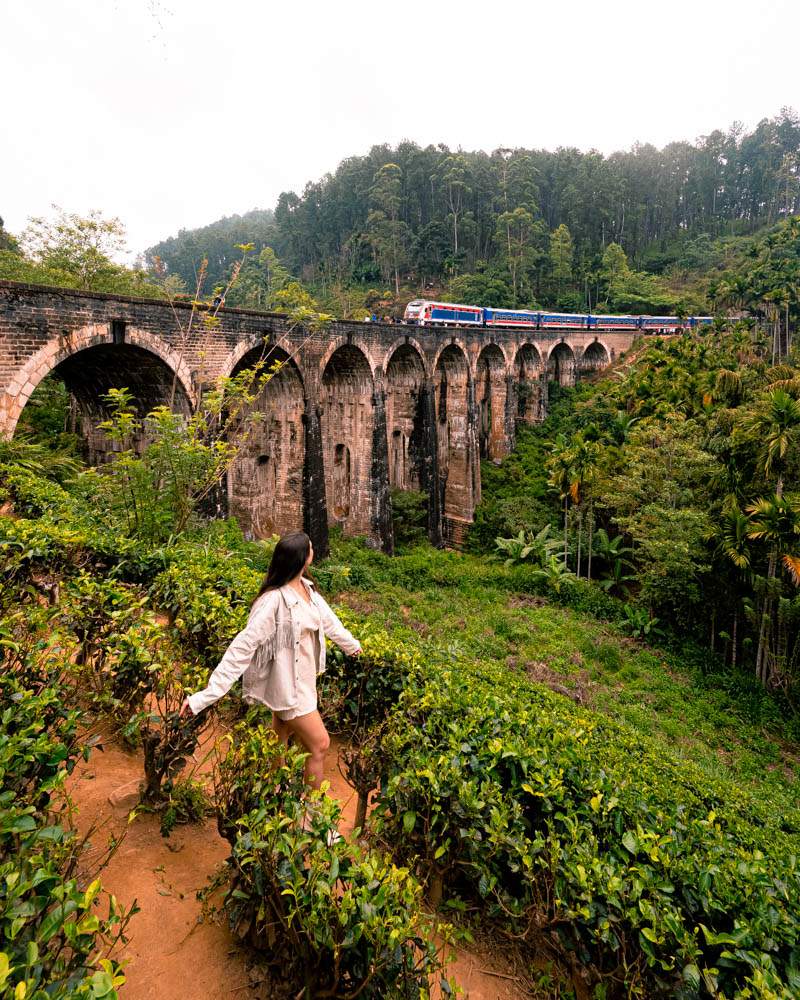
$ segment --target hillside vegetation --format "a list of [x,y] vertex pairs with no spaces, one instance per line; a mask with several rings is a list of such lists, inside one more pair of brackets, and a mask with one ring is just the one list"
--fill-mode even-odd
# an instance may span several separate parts
[[349,315],[361,310],[394,311],[419,292],[490,306],[545,306],[577,311],[700,312],[717,305],[713,280],[739,262],[749,249],[749,236],[800,211],[800,120],[793,110],[785,109],[747,134],[737,125],[690,142],[673,142],[661,149],[642,144],[609,156],[573,149],[499,149],[490,153],[453,150],[441,145],[422,148],[411,142],[373,147],[367,155],[346,158],[331,174],[307,184],[302,193],[284,192],[278,199],[271,227],[261,212],[176,236],[150,249],[147,260],[157,257],[192,289],[198,254],[208,257],[211,284],[226,280],[225,259],[218,249],[219,235],[237,221],[236,241],[269,246],[335,315]]
[[[250,926],[250,941],[313,990],[361,991],[367,997],[415,997],[440,975],[429,918],[417,916],[421,898],[467,936],[475,930],[514,937],[540,996],[792,998],[800,982],[800,900],[796,693],[799,383],[794,354],[772,366],[772,340],[743,327],[653,342],[607,377],[562,394],[545,425],[520,432],[518,450],[501,466],[484,468],[484,501],[466,553],[441,552],[414,538],[414,504],[396,504],[400,554],[387,558],[354,540],[334,539],[332,557],[316,568],[318,582],[364,641],[365,657],[355,662],[334,654],[321,693],[326,722],[349,742],[346,773],[364,801],[375,792],[365,845],[327,841],[338,815],[336,803],[319,801],[312,830],[302,827],[299,755],[281,756],[263,716],[227,705],[224,724],[233,727],[231,750],[221,767],[214,806],[231,850],[224,907],[233,927]],[[272,543],[246,543],[233,522],[205,523],[185,492],[205,471],[203,450],[162,412],[149,423],[149,442],[141,456],[122,448],[100,474],[29,440],[2,445],[1,544],[3,666],[15,690],[40,692],[95,719],[104,718],[145,751],[143,802],[162,813],[164,829],[203,813],[196,788],[181,783],[180,770],[196,744],[198,730],[175,714],[184,691],[198,688],[242,623],[270,557]],[[25,937],[0,958],[10,996],[22,981],[66,997],[70,982],[111,992],[122,985],[122,971],[97,964],[98,949],[130,918],[111,907],[93,919],[101,894],[74,896],[77,910],[62,919],[26,875],[57,801],[26,779],[4,807],[4,864],[20,888],[3,919],[24,921]],[[58,714],[43,714],[36,736],[52,766],[35,780],[61,781],[81,748]],[[29,744],[8,742],[9,767],[20,769]],[[81,942],[70,969],[61,961],[64,940]],[[51,879],[70,877],[63,854],[56,854]],[[122,396],[108,430],[127,426]]]

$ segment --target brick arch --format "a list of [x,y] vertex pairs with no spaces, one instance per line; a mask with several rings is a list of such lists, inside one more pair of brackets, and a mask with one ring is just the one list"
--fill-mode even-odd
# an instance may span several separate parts
[[482,356],[487,352],[499,351],[502,358],[503,367],[506,374],[511,371],[511,357],[508,347],[496,341],[492,340],[482,346],[475,360],[473,371],[473,377],[477,377],[478,365]]
[[506,424],[506,410],[508,399],[508,379],[509,367],[507,355],[497,343],[489,343],[482,348],[476,360],[474,377],[476,403],[478,410],[478,432],[480,456],[498,462],[509,453],[509,442]]
[[340,335],[331,338],[319,361],[318,373],[321,385],[327,366],[335,353],[344,347],[351,347],[363,356],[369,368],[371,377],[375,381],[376,377],[380,378],[381,370],[381,362],[375,363],[370,353],[368,344],[361,341],[361,338],[350,335]]
[[190,368],[167,343],[153,333],[126,326],[124,343],[115,344],[107,323],[88,325],[53,339],[27,360],[14,376],[9,384],[5,400],[0,399],[0,432],[12,437],[20,416],[32,393],[42,380],[63,364],[84,351],[98,347],[108,347],[124,352],[127,347],[134,347],[161,361],[173,376],[177,373],[178,384],[189,407],[194,407],[198,401]]
[[251,352],[264,348],[268,350],[270,346],[275,347],[275,345],[267,345],[266,340],[273,335],[269,332],[265,332],[254,337],[250,337],[239,341],[226,357],[221,366],[220,370],[223,376],[229,376],[233,374],[235,369],[240,366],[242,359]]
[[471,424],[470,415],[472,387],[472,377],[466,350],[457,342],[449,342],[438,353],[433,373],[436,429],[443,532],[446,542],[457,538],[465,523],[465,512],[471,512],[474,505],[476,461],[474,441],[474,428]]
[[426,452],[426,402],[429,398],[425,386],[427,373],[422,353],[418,345],[405,338],[396,342],[387,357],[383,381],[386,397],[386,429],[390,487],[402,490],[420,490],[425,479],[424,466]]
[[519,345],[515,355],[513,375],[516,398],[516,419],[526,423],[533,423],[543,420],[546,413],[546,386],[542,384],[542,376],[546,369],[542,354],[537,344],[527,341]]
[[544,365],[544,360],[541,349],[537,343],[533,341],[524,341],[517,346],[514,357],[514,365],[515,369],[519,365],[523,352],[533,352],[538,360],[538,365]]
[[375,381],[368,356],[362,348],[342,338],[338,345],[330,345],[320,370],[320,418],[323,446],[323,463],[328,515],[347,535],[370,534],[372,529],[372,502],[371,463],[374,416],[373,398]]
[[[592,342],[584,346],[583,350],[577,359],[578,366],[583,370],[595,370],[605,367],[610,364],[612,355],[611,350],[607,344],[599,338],[595,338]],[[594,363],[593,359],[588,364],[586,360],[587,353],[600,353],[594,349],[599,347],[604,351],[605,358],[598,363]]]
[[407,345],[415,350],[419,357],[425,377],[430,377],[431,371],[428,364],[425,351],[420,343],[416,338],[407,335],[398,338],[391,344],[384,354],[382,363],[380,367],[385,374],[388,369],[388,366],[395,352],[401,347]]
[[260,417],[244,424],[244,439],[227,478],[229,509],[239,522],[246,537],[260,538],[302,529],[304,524],[303,473],[305,458],[305,438],[303,424],[305,409],[305,392],[302,375],[296,363],[282,347],[257,345],[240,357],[231,371],[232,375],[251,366],[265,353],[268,370],[273,361],[283,362],[283,366],[264,383],[244,418],[256,414]]
[[469,362],[469,355],[465,343],[459,338],[455,337],[451,337],[436,351],[431,368],[432,377],[436,379],[436,373],[439,367],[441,358],[445,351],[452,347],[458,349],[462,355],[471,379],[473,375],[472,367]]
[[546,359],[548,363],[556,351],[562,350],[563,351],[568,351],[572,358],[575,359],[575,351],[570,343],[563,339],[561,339],[552,344],[546,354]]
[[555,381],[564,386],[571,386],[575,385],[576,363],[576,355],[571,345],[564,340],[560,340],[553,345],[547,356],[547,372],[549,381]]

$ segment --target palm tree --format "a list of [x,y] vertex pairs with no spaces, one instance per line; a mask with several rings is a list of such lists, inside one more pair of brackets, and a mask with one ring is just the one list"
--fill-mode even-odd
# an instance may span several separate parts
[[759,498],[747,507],[750,521],[746,537],[767,544],[769,552],[763,604],[760,618],[755,670],[757,678],[765,685],[769,682],[776,665],[773,661],[770,641],[774,606],[780,594],[780,586],[775,584],[778,564],[785,568],[796,586],[800,581],[800,499],[788,498],[777,494],[773,496]]
[[568,536],[568,516],[571,475],[571,451],[568,443],[564,435],[560,434],[552,448],[547,464],[549,472],[548,485],[558,493],[559,499],[563,502],[564,520],[564,535],[563,566],[567,568]]
[[638,422],[638,418],[632,417],[624,410],[617,410],[609,429],[612,438],[615,444],[620,445],[624,444],[627,440],[634,425]]
[[[597,458],[600,448],[599,444],[594,441],[587,441],[582,433],[578,432],[574,437],[571,451],[572,459],[569,471],[569,494],[578,512],[577,577],[581,576],[582,535],[585,493],[587,487],[597,472]],[[589,550],[591,559],[591,519],[590,529]]]
[[[750,519],[741,511],[737,494],[728,494],[723,502],[719,524],[709,533],[708,540],[715,542],[716,553],[727,563],[731,563],[735,569],[738,581],[752,579],[752,554],[751,540],[748,533],[751,527]],[[737,663],[739,611],[742,596],[737,593],[734,601],[733,620],[731,635],[731,665],[735,670]]]
[[778,497],[782,496],[783,488],[783,472],[787,454],[795,437],[795,432],[800,426],[800,402],[794,399],[781,387],[768,393],[764,402],[764,406],[751,415],[748,421],[749,428],[757,439],[762,440],[761,468],[765,478],[769,478],[774,472],[777,476],[775,492]]

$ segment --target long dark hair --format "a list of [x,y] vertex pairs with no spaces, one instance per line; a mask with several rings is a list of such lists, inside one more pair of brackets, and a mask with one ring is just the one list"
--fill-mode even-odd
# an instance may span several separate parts
[[284,535],[278,542],[273,553],[268,571],[255,600],[269,590],[278,589],[297,576],[304,568],[310,552],[311,544],[309,536],[301,530]]

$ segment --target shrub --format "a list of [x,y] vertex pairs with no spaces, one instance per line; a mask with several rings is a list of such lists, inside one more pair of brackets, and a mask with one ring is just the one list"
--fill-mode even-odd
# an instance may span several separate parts
[[[7,637],[15,630],[4,624],[0,684],[4,709],[0,718],[0,773],[4,779],[0,796],[0,955],[0,996],[18,998],[116,998],[116,987],[124,982],[118,963],[99,957],[122,937],[134,909],[122,911],[113,896],[106,896],[98,880],[82,889],[77,869],[83,852],[73,832],[60,823],[56,803],[68,804],[63,791],[64,779],[80,756],[89,754],[78,738],[80,714],[64,707],[64,690],[49,682],[59,671],[50,660],[51,655],[62,668],[59,656],[33,642],[26,648]],[[106,900],[105,913],[99,912],[101,901]]]
[[[224,903],[232,928],[262,950],[311,995],[316,997],[357,996],[370,1000],[410,1000],[429,995],[431,978],[442,973],[433,937],[447,930],[420,914],[420,888],[406,869],[397,868],[378,854],[342,839],[331,840],[340,818],[340,807],[322,793],[307,794],[303,776],[304,755],[293,748],[285,749],[270,730],[243,725],[234,732],[234,743],[220,767],[217,782],[223,828],[232,844],[232,881]],[[240,816],[235,811],[256,802],[256,806]]]
[[769,995],[748,992],[757,976],[780,996],[795,979],[800,951],[800,875],[795,858],[800,840],[800,817],[796,812],[777,816],[726,781],[710,784],[707,774],[671,758],[637,734],[587,713],[500,670],[485,666],[480,673],[441,663],[410,676],[382,743],[388,773],[373,820],[400,862],[417,864],[436,901],[440,895],[465,899],[532,942],[552,931],[583,965],[620,978],[636,995],[694,995],[699,989],[725,996]]

